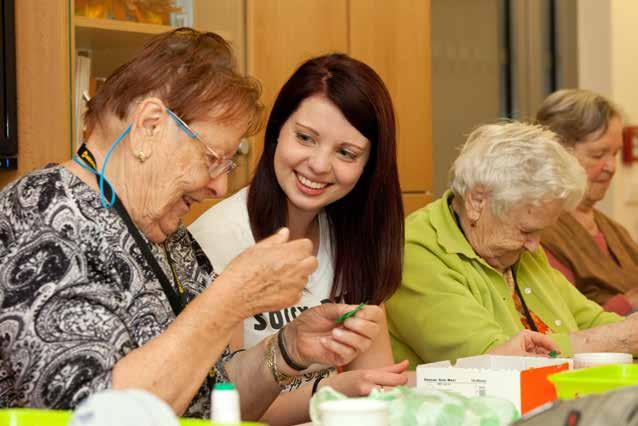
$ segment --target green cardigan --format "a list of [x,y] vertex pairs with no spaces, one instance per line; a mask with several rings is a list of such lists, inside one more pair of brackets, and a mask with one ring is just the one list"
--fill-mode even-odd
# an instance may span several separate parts
[[[405,256],[401,287],[386,304],[394,358],[398,360],[408,359],[412,368],[424,363],[483,354],[507,341],[523,328],[509,289],[503,277],[475,253],[459,229],[447,201],[453,196],[449,190],[442,198],[415,212],[407,218]],[[623,317],[603,311],[600,306],[586,298],[557,271],[550,266],[543,250],[539,249],[532,253],[523,253],[514,268],[518,283],[527,306],[553,331],[550,335],[559,347],[563,356],[572,356],[572,349],[568,336],[570,332],[621,321]]]

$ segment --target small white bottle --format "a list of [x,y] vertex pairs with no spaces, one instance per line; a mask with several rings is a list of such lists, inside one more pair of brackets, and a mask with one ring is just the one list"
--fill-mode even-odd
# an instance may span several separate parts
[[239,394],[235,387],[232,383],[216,383],[211,394],[211,419],[213,423],[223,425],[237,425],[241,424]]

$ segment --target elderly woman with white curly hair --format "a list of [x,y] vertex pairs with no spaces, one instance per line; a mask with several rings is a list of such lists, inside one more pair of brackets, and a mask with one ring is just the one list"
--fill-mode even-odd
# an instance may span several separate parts
[[[421,363],[489,353],[517,334],[533,331],[546,334],[566,357],[577,352],[609,351],[638,353],[638,317],[623,319],[587,299],[558,272],[551,267],[539,243],[541,231],[554,223],[563,211],[574,208],[583,196],[586,186],[585,172],[574,157],[560,145],[555,134],[539,126],[511,122],[481,126],[470,135],[451,170],[451,188],[441,198],[409,216],[406,225],[406,245],[402,285],[387,304],[388,320],[395,359],[410,359],[412,368]],[[524,340],[518,352],[524,354],[531,352]]]

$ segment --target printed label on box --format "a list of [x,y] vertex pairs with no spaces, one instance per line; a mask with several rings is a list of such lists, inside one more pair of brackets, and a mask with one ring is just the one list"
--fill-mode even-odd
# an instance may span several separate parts
[[554,400],[556,396],[552,385],[547,381],[546,376],[555,372],[569,369],[571,365],[571,360],[558,358],[554,359],[544,358],[514,357],[485,355],[481,356],[459,359],[454,366],[448,361],[417,366],[417,389],[430,389],[443,390],[455,392],[467,397],[473,397],[489,395],[506,399],[512,402],[520,412],[524,413],[543,403]]

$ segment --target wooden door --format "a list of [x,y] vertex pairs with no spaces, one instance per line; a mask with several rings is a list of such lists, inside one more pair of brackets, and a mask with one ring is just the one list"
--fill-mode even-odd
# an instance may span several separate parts
[[[247,65],[248,73],[261,81],[263,89],[262,100],[266,107],[266,116],[276,96],[281,87],[299,65],[308,59],[323,54],[337,52],[348,53],[348,2],[343,0],[247,0]],[[253,139],[251,161],[254,166],[260,155],[263,145],[263,131]]]
[[430,200],[432,185],[431,95],[431,85],[429,27],[429,0],[396,0],[391,2],[384,0],[350,0],[349,26],[350,46],[350,55],[367,63],[378,72],[386,84],[391,94],[397,117],[399,171],[406,214],[426,204]]

